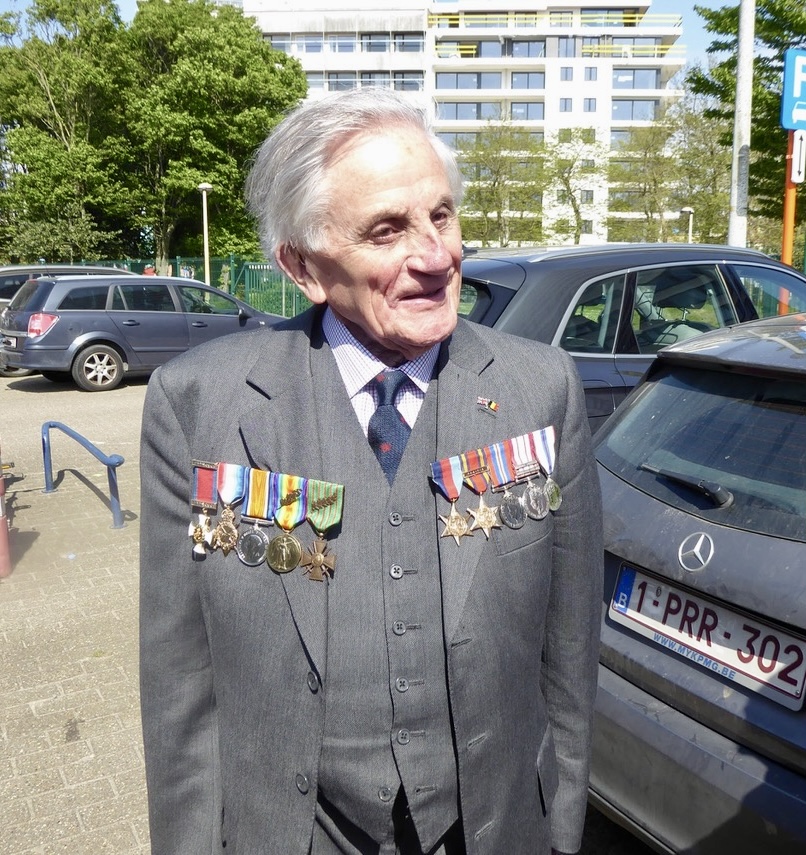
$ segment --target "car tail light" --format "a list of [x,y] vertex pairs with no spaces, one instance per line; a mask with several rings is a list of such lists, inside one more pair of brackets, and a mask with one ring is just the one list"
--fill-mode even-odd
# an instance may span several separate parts
[[28,326],[28,336],[41,336],[48,332],[59,319],[58,315],[43,313],[33,313],[29,319]]

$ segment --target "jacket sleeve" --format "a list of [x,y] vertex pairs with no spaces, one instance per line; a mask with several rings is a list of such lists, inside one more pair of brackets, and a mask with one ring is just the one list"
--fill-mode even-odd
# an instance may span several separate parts
[[197,579],[200,565],[192,560],[192,543],[187,534],[191,518],[190,497],[192,466],[190,456],[191,391],[177,389],[170,396],[165,389],[165,373],[161,368],[151,377],[144,407],[141,444],[141,523],[140,653],[141,703],[152,852],[191,855],[221,850],[221,814],[215,702],[210,656]]
[[566,368],[566,387],[565,416],[556,437],[555,479],[561,487],[563,500],[554,518],[555,536],[550,596],[544,654],[544,687],[558,762],[559,786],[552,809],[552,847],[560,852],[573,853],[580,849],[586,808],[592,719],[597,683],[603,564],[603,547],[600,485],[593,455],[582,386],[571,359],[561,352]]

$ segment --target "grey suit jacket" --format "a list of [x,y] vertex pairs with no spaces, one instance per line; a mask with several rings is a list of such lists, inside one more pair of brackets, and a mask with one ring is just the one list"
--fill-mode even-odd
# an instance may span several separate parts
[[[283,575],[243,565],[235,555],[209,554],[204,561],[192,561],[189,533],[192,460],[225,461],[335,482],[350,456],[338,438],[353,435],[356,419],[344,389],[318,389],[311,364],[331,356],[322,340],[314,310],[275,329],[236,334],[193,349],[156,372],[149,385],[143,419],[141,549],[141,692],[152,844],[154,855],[221,853],[247,855],[307,855],[312,833],[327,688],[326,660],[328,584],[314,583],[298,571]],[[460,804],[468,854],[522,855],[579,848],[585,811],[591,716],[596,683],[602,554],[600,496],[581,389],[573,363],[563,351],[462,322],[444,345],[437,385],[438,453],[443,458],[553,424],[556,432],[556,479],[563,489],[563,505],[545,520],[465,539],[459,548],[450,537],[439,538],[438,514],[448,514],[448,502],[434,490],[433,537],[438,538],[450,701],[459,774]],[[349,513],[372,513],[372,502],[352,505]],[[479,399],[495,400],[497,411],[479,404]],[[430,460],[423,460],[423,478],[428,478]]]

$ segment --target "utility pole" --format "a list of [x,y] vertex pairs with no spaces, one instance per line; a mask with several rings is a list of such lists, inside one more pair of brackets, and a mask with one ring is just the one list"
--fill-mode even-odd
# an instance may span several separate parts
[[754,0],[740,0],[739,17],[737,67],[731,183],[728,244],[743,247],[747,246],[747,217],[751,126],[753,70],[753,54],[756,4]]

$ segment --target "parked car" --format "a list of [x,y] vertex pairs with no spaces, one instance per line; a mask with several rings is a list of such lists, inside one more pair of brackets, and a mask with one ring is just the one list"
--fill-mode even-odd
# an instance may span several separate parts
[[605,571],[598,692],[590,790],[592,804],[659,851],[703,855],[790,855],[806,852],[806,327],[806,315],[798,314],[746,323],[704,335],[661,351],[644,380],[594,438],[604,505]]
[[[69,274],[79,275],[108,274],[111,270],[124,274],[129,271],[114,269],[107,266],[99,266],[60,264],[25,264],[17,265],[0,266],[0,311],[7,306],[13,297],[25,281],[43,276],[49,276]],[[10,369],[0,369],[0,376],[23,376],[33,372],[22,369]]]
[[573,354],[584,383],[591,430],[600,427],[639,380],[660,348],[712,329],[760,317],[806,310],[806,278],[790,267],[755,251],[728,247],[685,244],[626,244],[552,249],[486,250],[467,254],[463,261],[463,285],[460,312],[475,322],[562,347]]
[[116,388],[125,374],[144,374],[199,343],[232,332],[271,324],[281,319],[277,316],[263,313],[220,290],[185,278],[107,275],[90,277],[49,277],[25,282],[0,317],[0,367],[33,369],[52,381],[74,380],[83,390],[94,391]]

